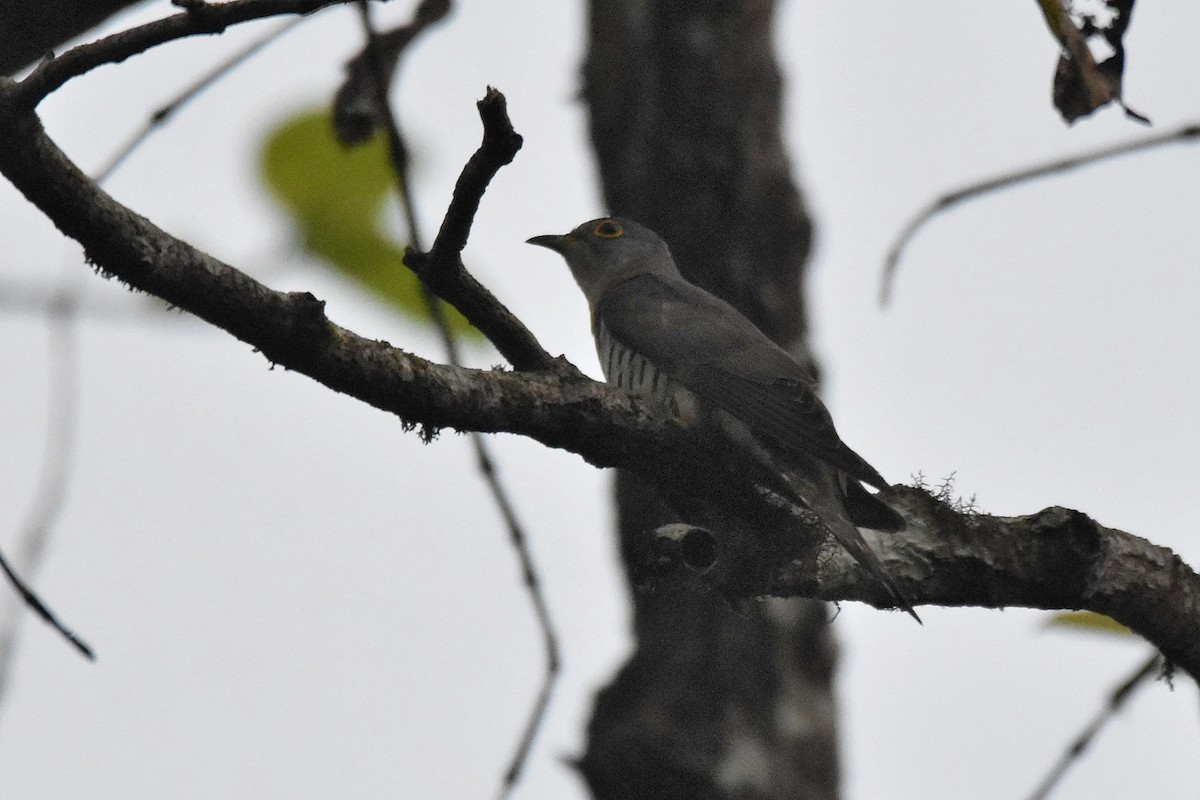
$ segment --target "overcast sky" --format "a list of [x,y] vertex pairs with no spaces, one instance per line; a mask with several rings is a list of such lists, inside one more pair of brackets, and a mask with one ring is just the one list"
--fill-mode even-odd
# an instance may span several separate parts
[[[481,797],[493,794],[542,674],[541,644],[503,527],[474,472],[467,439],[449,432],[427,447],[388,416],[268,364],[243,343],[93,276],[66,242],[6,184],[0,187],[0,274],[8,287],[78,282],[92,312],[78,326],[79,431],[70,496],[35,584],[53,607],[97,648],[99,661],[86,664],[39,622],[25,619],[12,681],[0,707],[0,792],[6,798],[212,798]],[[1112,109],[1066,128],[1048,101],[1057,50],[1031,2],[1006,4],[835,2],[783,2],[776,45],[788,77],[786,137],[819,232],[810,290],[826,397],[844,438],[894,482],[955,475],[957,491],[993,514],[1021,514],[1063,504],[1200,561],[1195,502],[1200,283],[1200,162],[1194,147],[1172,146],[980,199],[935,219],[906,252],[890,309],[876,305],[882,256],[907,217],[939,193],[985,176],[1148,133]],[[1045,612],[922,609],[924,628],[902,615],[846,603],[837,619],[846,798],[1024,798],[1114,686],[1150,653],[1145,643],[1047,629]],[[534,234],[562,232],[603,212],[577,98],[584,20],[577,2],[463,0],[452,20],[428,34],[409,55],[398,100],[415,152],[418,201],[428,237],[480,132],[474,104],[489,83],[504,91],[526,146],[485,197],[467,253],[469,266],[543,341],[598,377],[583,300],[562,263],[522,243]],[[287,113],[326,103],[359,39],[354,11],[338,8],[304,24],[186,109],[111,180],[114,195],[159,225],[279,289],[313,291],[336,323],[438,359],[437,340],[305,259],[254,174],[259,141]],[[571,455],[508,436],[492,438],[529,535],[564,646],[565,672],[519,798],[584,797],[563,759],[579,754],[592,697],[626,653],[627,608],[609,532],[608,477]],[[72,82],[40,107],[50,133],[84,169],[95,169],[164,101],[218,60],[269,30],[270,23],[168,46]],[[1057,797],[1194,800],[1200,776],[1196,686],[1186,677],[1148,685],[1072,772]],[[0,470],[0,543],[9,543],[29,506],[45,447],[49,385],[47,321],[5,303],[0,309]],[[1126,100],[1165,131],[1200,114],[1200,4],[1140,3],[1127,38]],[[158,1],[111,29],[172,13]],[[393,2],[379,16],[404,20],[411,4]],[[471,363],[499,364],[498,354],[479,346]]]

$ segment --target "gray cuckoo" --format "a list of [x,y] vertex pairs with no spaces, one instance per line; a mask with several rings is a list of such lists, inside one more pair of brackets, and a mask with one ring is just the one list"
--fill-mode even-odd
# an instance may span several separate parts
[[566,235],[544,235],[528,241],[561,253],[589,302],[599,359],[608,382],[633,395],[653,397],[687,423],[708,425],[779,476],[787,498],[814,512],[841,545],[887,588],[899,606],[916,617],[910,604],[857,528],[898,531],[904,523],[896,512],[864,488],[862,482],[883,490],[888,484],[873,467],[842,442],[805,369],[729,304],[683,279],[663,239],[641,224],[621,218],[602,218],[582,224]]

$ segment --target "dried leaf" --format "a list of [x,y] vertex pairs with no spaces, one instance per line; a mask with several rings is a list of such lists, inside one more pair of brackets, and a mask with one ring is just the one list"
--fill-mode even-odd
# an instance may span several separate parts
[[1135,0],[1093,0],[1089,4],[1078,0],[1037,0],[1048,27],[1062,47],[1053,82],[1053,103],[1068,124],[1111,102],[1117,102],[1132,119],[1148,124],[1147,118],[1129,108],[1122,99],[1122,82],[1125,57],[1123,38],[1129,24]]

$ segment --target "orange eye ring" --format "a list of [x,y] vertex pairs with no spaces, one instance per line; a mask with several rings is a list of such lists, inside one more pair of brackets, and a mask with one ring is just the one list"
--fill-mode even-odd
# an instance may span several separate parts
[[593,231],[594,235],[603,238],[609,239],[618,238],[625,234],[623,227],[612,219],[606,219],[597,224]]

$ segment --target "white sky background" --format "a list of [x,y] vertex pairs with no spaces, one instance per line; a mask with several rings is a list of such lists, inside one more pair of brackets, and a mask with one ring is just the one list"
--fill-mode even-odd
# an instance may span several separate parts
[[[86,319],[79,327],[82,390],[79,444],[69,502],[36,585],[54,608],[98,649],[99,662],[88,665],[39,622],[26,619],[14,677],[0,711],[0,792],[5,798],[482,797],[493,794],[541,677],[544,654],[504,531],[473,469],[467,439],[448,433],[426,447],[388,416],[268,364],[247,346],[190,318],[162,313],[78,265],[78,251],[6,185],[0,186],[0,276],[51,287],[64,274],[81,280],[90,303],[129,310],[126,320]],[[1200,160],[1194,147],[1173,146],[977,200],[935,220],[905,254],[891,309],[876,306],[880,262],[899,226],[934,195],[984,176],[1147,133],[1111,109],[1067,129],[1048,102],[1056,50],[1033,4],[878,3],[785,2],[776,39],[789,80],[787,137],[820,231],[810,295],[828,396],[842,435],[893,481],[957,474],[957,488],[991,513],[1016,514],[1066,504],[1200,561],[1195,515],[1200,279]],[[1042,612],[922,609],[926,624],[848,603],[835,623],[844,651],[839,684],[847,798],[1024,798],[1118,680],[1148,655],[1146,644],[1044,630]],[[485,197],[467,253],[469,266],[556,352],[598,376],[583,301],[563,264],[522,241],[602,214],[577,89],[584,20],[578,3],[461,1],[454,19],[429,33],[408,57],[398,102],[416,154],[418,198],[429,237],[480,131],[474,104],[489,83],[504,91],[526,146]],[[336,323],[438,360],[437,341],[296,254],[287,220],[269,204],[253,170],[259,140],[285,113],[327,101],[359,39],[354,12],[342,8],[307,23],[188,108],[113,178],[111,192],[159,225],[278,288],[314,291]],[[529,534],[565,650],[565,673],[519,798],[584,797],[563,759],[580,753],[592,695],[624,657],[627,613],[609,531],[607,479],[576,457],[509,436],[492,439]],[[1187,677],[1145,688],[1068,778],[1057,798],[1195,798],[1200,774],[1196,687]],[[49,132],[85,169],[95,169],[159,104],[266,26],[170,45],[73,82],[41,106]],[[43,450],[48,384],[45,320],[4,307],[0,359],[0,542],[9,542],[29,504]],[[1199,115],[1200,5],[1139,3],[1127,41],[1126,98],[1164,131]],[[384,7],[382,20],[407,19],[410,3]],[[170,13],[164,1],[117,26]],[[480,347],[472,360],[483,367],[501,359]]]

